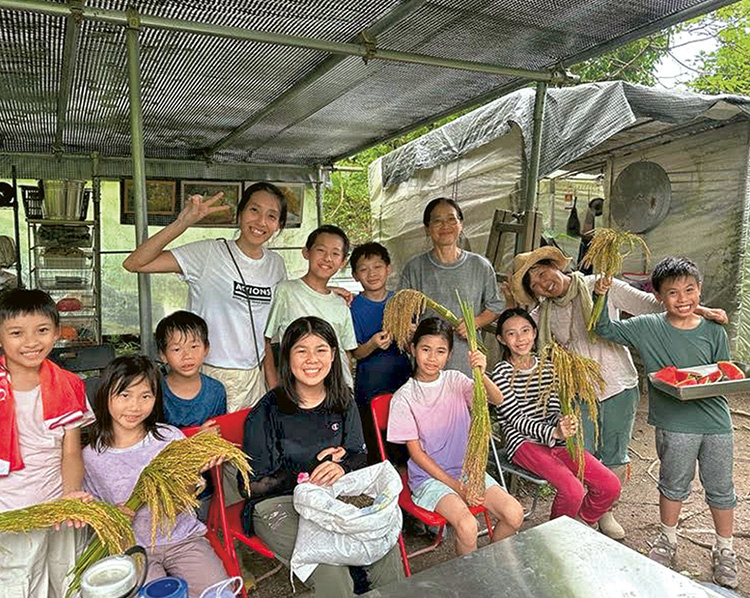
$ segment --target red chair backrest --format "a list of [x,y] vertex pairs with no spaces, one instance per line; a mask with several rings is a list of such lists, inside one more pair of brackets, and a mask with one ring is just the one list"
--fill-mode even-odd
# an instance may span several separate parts
[[[220,428],[220,434],[225,439],[241,448],[243,444],[244,428],[244,423],[251,408],[247,408],[213,418],[218,424]],[[180,429],[188,437],[195,434],[200,430],[200,426],[191,426]]]
[[387,429],[390,405],[393,395],[391,394],[385,394],[372,398],[370,406],[372,415],[377,434],[377,439],[381,458],[384,462],[388,459],[383,440],[383,434]]

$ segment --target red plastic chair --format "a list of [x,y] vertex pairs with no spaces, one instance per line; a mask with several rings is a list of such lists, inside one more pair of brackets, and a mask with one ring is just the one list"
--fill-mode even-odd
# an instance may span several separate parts
[[[245,535],[242,520],[243,501],[226,506],[222,482],[222,466],[220,465],[211,470],[214,487],[214,492],[210,502],[206,525],[207,529],[206,536],[222,562],[229,576],[241,576],[241,570],[234,542],[239,541],[252,550],[270,559],[275,559],[275,555],[259,537]],[[219,425],[222,438],[241,447],[243,443],[244,425],[249,408],[214,418]],[[283,565],[279,564],[274,569],[255,579],[256,584],[279,571]],[[200,430],[199,425],[181,429],[186,436],[191,436]],[[247,596],[243,585],[242,598]]]
[[[411,575],[408,559],[436,549],[442,541],[447,522],[442,516],[435,512],[426,510],[416,505],[412,500],[406,472],[401,472],[403,487],[399,497],[399,506],[407,513],[422,521],[425,525],[439,528],[434,542],[429,546],[407,554],[402,537],[399,535],[399,545],[407,577]],[[393,394],[385,394],[371,399],[371,411],[377,434],[377,439],[381,460],[388,460],[382,434],[387,430],[390,404]],[[486,522],[488,533],[492,539],[492,524],[488,513],[484,507],[478,506],[469,508],[473,515],[483,514]]]

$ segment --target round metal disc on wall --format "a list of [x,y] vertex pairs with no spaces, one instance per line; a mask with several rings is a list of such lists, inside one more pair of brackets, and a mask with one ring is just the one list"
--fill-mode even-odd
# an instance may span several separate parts
[[643,161],[630,164],[618,175],[614,185],[611,201],[611,213],[613,218],[621,228],[636,233],[644,233],[654,228],[667,216],[671,201],[671,185],[668,175],[658,163]]
[[13,201],[15,197],[15,192],[13,187],[9,184],[4,182],[0,182],[0,207],[8,207],[13,205]]

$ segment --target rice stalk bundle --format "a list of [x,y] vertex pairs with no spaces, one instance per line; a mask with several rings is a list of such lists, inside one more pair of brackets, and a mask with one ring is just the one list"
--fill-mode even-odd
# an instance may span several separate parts
[[568,453],[577,465],[577,475],[582,481],[584,474],[584,445],[581,404],[585,403],[588,408],[590,418],[594,424],[594,443],[598,444],[598,398],[605,386],[599,363],[594,360],[568,350],[554,341],[544,347],[539,368],[541,373],[546,363],[551,363],[554,371],[553,382],[549,390],[540,397],[543,402],[548,402],[552,389],[556,392],[560,402],[562,415],[573,415],[578,424],[578,433],[565,441]]
[[[207,432],[171,442],[143,469],[125,506],[135,512],[145,506],[150,510],[152,519],[151,546],[155,545],[157,529],[169,534],[174,527],[177,515],[199,505],[197,498],[203,481],[200,473],[214,459],[223,457],[225,462],[233,464],[238,470],[249,496],[249,477],[252,472],[246,454],[236,446],[214,433]],[[83,573],[87,567],[108,555],[106,549],[95,536],[77,560],[72,571],[74,579],[66,593],[67,598],[80,588],[80,583]]]
[[[427,308],[431,309],[453,326],[458,326],[460,320],[451,310],[436,302],[421,292],[413,289],[403,289],[396,292],[387,303],[384,311],[383,324],[383,330],[392,335],[401,351],[407,352],[412,334],[410,327],[414,322],[419,320]],[[478,340],[479,348],[486,354],[486,347]],[[464,316],[467,331],[469,327],[468,322]],[[472,328],[473,326],[473,310],[472,312]]]
[[[595,275],[610,277],[621,273],[624,259],[634,251],[640,248],[647,263],[650,258],[650,251],[643,238],[630,232],[608,228],[596,228],[593,233],[593,238],[583,259],[580,264],[587,267],[593,267]],[[587,326],[589,332],[593,334],[604,307],[605,296],[598,296]]]
[[25,508],[0,513],[0,533],[18,533],[42,529],[63,523],[67,520],[77,520],[85,523],[93,529],[99,542],[108,554],[121,553],[135,543],[133,529],[129,518],[116,507],[108,503],[95,501],[85,502],[79,499],[62,499],[55,501],[41,503]]
[[[479,368],[472,368],[473,392],[470,425],[466,450],[462,470],[462,474],[469,494],[475,496],[482,496],[485,491],[485,473],[487,465],[491,432],[491,424],[487,401],[487,396],[483,381],[483,374]],[[472,306],[467,302],[462,301],[460,294],[456,291],[464,320],[466,322],[467,338],[470,350],[474,351],[478,348],[477,335],[474,323],[474,316]]]

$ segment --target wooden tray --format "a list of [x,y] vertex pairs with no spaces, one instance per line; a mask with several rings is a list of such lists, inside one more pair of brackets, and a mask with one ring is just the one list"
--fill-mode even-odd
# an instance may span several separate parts
[[[733,381],[722,381],[714,383],[678,387],[657,379],[652,372],[648,377],[652,385],[662,391],[680,400],[686,401],[713,397],[742,392],[750,392],[750,378]],[[707,375],[719,369],[715,364],[690,367],[678,368],[682,370],[689,371],[702,375]],[[750,365],[734,361],[733,363],[743,370],[746,376],[750,376]]]

